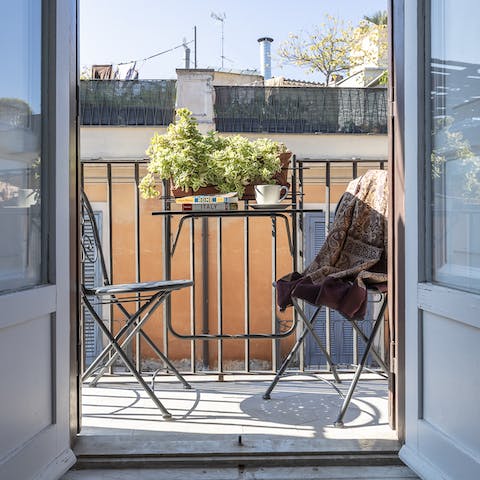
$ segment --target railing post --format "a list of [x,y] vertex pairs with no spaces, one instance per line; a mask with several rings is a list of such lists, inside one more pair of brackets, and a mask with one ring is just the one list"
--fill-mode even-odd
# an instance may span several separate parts
[[[108,220],[108,233],[109,255],[109,274],[110,282],[114,284],[113,256],[113,252],[112,215],[112,166],[109,162],[107,165],[107,198]],[[109,309],[109,319],[108,326],[109,332],[113,334],[113,304],[110,304]],[[113,372],[113,366],[110,366],[108,371],[111,375]],[[131,357],[131,349],[129,352],[127,349],[127,353],[130,359]],[[109,359],[111,358],[112,354],[109,354]]]
[[[218,216],[217,223],[217,293],[217,317],[218,333],[223,334],[223,279],[222,256],[222,218]],[[223,379],[223,344],[222,339],[218,339],[217,366],[219,374],[219,379]]]
[[331,207],[331,162],[326,160],[325,165],[325,202],[326,206],[325,217],[325,239],[329,232],[330,225]]
[[[191,217],[190,228],[190,278],[194,280],[195,278],[195,268],[196,264],[195,259],[195,219]],[[191,287],[190,304],[190,329],[192,334],[195,335],[196,331],[196,301],[195,284]],[[194,373],[196,372],[196,347],[195,340],[191,339],[190,344],[191,372]]]
[[[171,280],[171,216],[167,214],[163,216],[163,230],[162,234],[163,246],[163,272],[165,280]],[[162,181],[163,197],[163,207],[164,211],[170,211],[169,192],[169,183],[166,179]],[[168,336],[167,321],[163,321],[163,351],[168,358]],[[171,301],[169,296],[164,303],[164,314],[165,320],[171,319]]]
[[[294,211],[292,214],[292,233],[293,255],[293,271],[298,271],[300,262],[300,257],[303,256],[303,245],[299,250],[299,243],[298,236],[299,232],[298,227],[299,220],[296,211],[299,205],[300,205],[302,211],[300,214],[303,229],[303,172],[301,176],[302,183],[301,184],[301,194],[300,201],[297,197],[297,169],[301,168],[297,162],[295,153],[292,157],[292,207]],[[305,352],[303,342],[299,350],[299,364],[300,370],[304,370],[305,363],[304,360]],[[297,312],[293,310],[294,321],[298,321]],[[299,331],[295,334],[298,336],[301,332]]]
[[[244,292],[244,301],[245,305],[244,308],[245,316],[244,323],[245,333],[250,334],[250,256],[249,251],[250,247],[249,228],[249,218],[245,216],[244,221]],[[244,348],[244,367],[246,372],[250,372],[250,343],[249,339],[245,339]],[[245,202],[248,209],[248,201]]]
[[[202,334],[209,334],[209,263],[208,240],[208,218],[202,218],[201,223],[202,221],[202,295],[203,299],[202,304]],[[202,361],[204,369],[209,368],[209,341],[205,340],[202,344]]]
[[[140,209],[139,186],[140,179],[139,176],[139,163],[134,163],[134,172],[135,190],[134,194],[135,216],[135,274],[136,282],[141,282],[141,258],[140,237],[141,233],[140,226]],[[137,370],[141,371],[141,352],[140,333],[137,332],[135,336],[135,361]],[[137,294],[137,300],[136,304],[137,312],[140,308],[140,294]]]
[[[277,272],[277,222],[276,217],[271,217],[272,230],[271,235],[272,235],[271,248],[272,249],[271,256],[272,287],[271,288],[272,296],[272,315],[271,319],[272,331],[273,333],[277,333],[278,329],[276,313],[276,292],[272,282],[276,282]],[[278,352],[279,343],[277,339],[272,339],[272,365],[278,368],[278,361],[279,357]]]

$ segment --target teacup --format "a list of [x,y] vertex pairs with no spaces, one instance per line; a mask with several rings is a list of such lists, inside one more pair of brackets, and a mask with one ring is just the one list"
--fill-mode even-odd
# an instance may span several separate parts
[[[279,185],[271,184],[267,184],[265,185],[256,185],[254,188],[255,192],[255,196],[257,204],[262,205],[271,205],[280,203],[284,199],[285,199],[288,193],[288,187]],[[282,196],[282,191],[284,192]]]

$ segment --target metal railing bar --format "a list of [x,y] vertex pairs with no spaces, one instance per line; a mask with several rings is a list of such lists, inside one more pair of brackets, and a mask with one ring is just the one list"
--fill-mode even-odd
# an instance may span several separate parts
[[[195,259],[195,221],[192,217],[190,224],[190,278],[195,280],[195,268],[196,264]],[[194,336],[196,333],[196,302],[195,287],[193,284],[190,288],[190,326],[191,332]],[[191,340],[190,345],[191,371],[194,374],[196,370],[196,347],[195,340]]]
[[[112,165],[107,164],[107,200],[108,222],[108,233],[109,255],[109,279],[111,283],[114,283],[113,256],[113,248],[112,217],[112,195],[113,197],[112,188]],[[108,328],[109,332],[113,335],[113,305],[110,305],[109,313]],[[112,374],[113,372],[113,365],[109,367],[109,373]],[[127,351],[127,355],[131,358],[131,352]],[[111,359],[111,354],[109,354],[109,359]]]
[[[244,217],[244,279],[245,277],[244,286],[244,314],[245,334],[250,334],[250,246],[249,223],[249,217]],[[250,340],[246,337],[244,344],[244,368],[246,372],[250,372]]]
[[222,217],[218,217],[217,222],[217,326],[220,337],[218,337],[217,352],[217,369],[219,372],[223,372],[223,344],[222,340],[223,336],[223,282],[222,259]]
[[[164,312],[163,333],[163,351],[166,356],[169,357],[168,332],[168,328],[167,324],[171,321],[171,300],[169,296],[164,303]],[[170,252],[171,248],[171,219],[170,215],[165,215],[163,218],[162,240],[164,252]],[[165,254],[162,256],[163,260],[163,276],[166,281],[171,279],[171,254]],[[170,202],[168,201],[167,194],[170,186],[168,181],[162,180],[163,208],[167,213],[170,209]]]
[[[331,162],[326,162],[325,167],[325,196],[326,210],[324,219],[325,221],[325,238],[327,237],[330,230],[331,208]],[[328,306],[325,309],[325,347],[329,356],[331,353],[332,348],[331,339],[331,310]],[[329,370],[331,371],[330,365],[328,365]]]
[[325,239],[329,232],[330,227],[331,207],[331,162],[327,162],[325,166],[326,170],[325,181],[325,201],[326,205],[325,220]]
[[[271,315],[271,329],[274,334],[276,334],[278,330],[278,326],[276,312],[276,296],[275,283],[277,279],[277,258],[276,254],[277,250],[277,237],[276,218],[272,216],[271,221],[271,228],[272,226],[271,235],[272,236],[271,243],[271,280],[272,284],[271,291],[272,304]],[[271,344],[272,352],[272,370],[277,368],[278,361],[278,353],[277,349],[278,345],[278,341],[273,337]]]
[[[77,355],[79,356],[80,366],[80,372],[84,372],[86,367],[86,354],[85,347],[86,343],[85,332],[85,307],[79,301],[81,311],[79,320],[77,327]],[[80,211],[78,212],[78,217],[80,221],[80,226],[77,241],[79,245],[82,245],[82,240],[84,236],[83,225],[84,221],[83,210],[80,206]],[[82,258],[83,252],[83,247],[80,247],[80,252],[79,252],[81,264],[80,271],[80,283],[85,284],[84,262],[87,260]],[[85,184],[85,167],[83,163],[80,163],[80,192]],[[79,406],[81,407],[81,402],[79,402]],[[81,201],[79,203],[81,206]]]
[[[201,218],[202,226],[202,295],[203,299],[202,306],[202,334],[209,334],[209,262],[208,239],[208,218]],[[202,345],[202,351],[203,367],[204,369],[209,367],[209,341],[204,341]]]
[[[136,283],[141,281],[141,255],[140,240],[141,236],[140,223],[140,196],[139,185],[140,181],[139,168],[139,164],[134,164],[134,172],[135,190],[134,194],[135,218],[134,220],[135,224],[135,272]],[[135,337],[135,362],[137,370],[141,371],[141,348],[140,335],[138,332]],[[140,308],[140,297],[138,293],[138,301],[136,306],[137,310]]]

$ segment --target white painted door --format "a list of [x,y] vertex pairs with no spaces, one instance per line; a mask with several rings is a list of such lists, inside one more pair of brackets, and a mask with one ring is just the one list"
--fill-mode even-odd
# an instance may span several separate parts
[[406,442],[400,453],[402,459],[425,479],[471,480],[480,478],[480,347],[480,37],[480,3],[476,0],[405,1],[405,118],[405,133],[406,289]]
[[70,272],[70,202],[75,181],[69,165],[75,165],[70,142],[75,141],[75,135],[71,135],[71,99],[75,100],[75,90],[70,87],[75,78],[74,70],[76,45],[75,1],[35,0],[17,0],[0,4],[0,56],[2,68],[0,79],[0,397],[0,476],[2,480],[57,479],[76,461],[70,447],[69,375],[70,371],[70,306],[76,295],[71,293],[75,272]]

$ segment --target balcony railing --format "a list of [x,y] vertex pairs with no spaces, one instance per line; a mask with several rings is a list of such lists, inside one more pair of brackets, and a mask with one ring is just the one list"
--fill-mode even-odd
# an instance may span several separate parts
[[[96,212],[114,283],[183,278],[193,279],[196,285],[187,292],[178,292],[149,323],[147,332],[185,372],[245,372],[274,371],[294,340],[295,335],[280,339],[245,339],[185,340],[173,336],[163,320],[169,320],[182,335],[211,334],[280,333],[289,328],[293,320],[291,308],[283,313],[277,312],[272,281],[293,270],[300,271],[313,260],[327,233],[335,206],[349,181],[371,168],[384,168],[386,162],[370,160],[341,161],[294,159],[291,174],[290,208],[279,212],[262,212],[251,210],[247,201],[244,210],[225,215],[192,216],[187,212],[179,212],[165,187],[161,199],[145,200],[139,196],[138,184],[147,167],[144,162],[128,162],[82,161],[82,183]],[[316,328],[336,363],[346,366],[356,363],[364,348],[348,321],[327,309],[317,322]],[[325,370],[325,360],[313,342],[307,342],[294,363],[300,370]],[[83,318],[84,365],[89,364],[101,347],[101,337],[88,317]],[[139,366],[154,368],[151,352],[138,338],[131,351]],[[118,325],[114,312],[106,312],[114,331]],[[88,265],[91,282],[95,277],[95,265]],[[363,325],[367,332],[372,323],[367,318]],[[369,366],[376,366],[372,359]]]
[[356,133],[387,134],[387,90],[383,88],[343,88],[321,87],[278,87],[244,86],[216,86],[215,91],[215,113],[217,130],[223,132],[259,132],[282,133]]
[[102,125],[107,126],[128,125],[133,126],[158,126],[170,124],[174,119],[176,80],[141,80],[135,81],[127,80],[86,80],[80,82],[80,125]]

